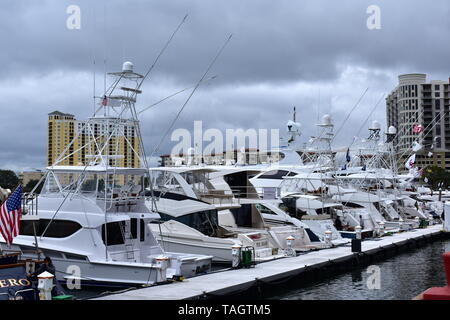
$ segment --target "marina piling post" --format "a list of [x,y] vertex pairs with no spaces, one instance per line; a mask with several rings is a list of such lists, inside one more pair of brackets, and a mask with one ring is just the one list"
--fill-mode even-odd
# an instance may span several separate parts
[[362,235],[361,231],[362,231],[361,225],[360,227],[359,225],[355,227],[356,237],[356,239],[361,240],[362,240]]
[[403,219],[399,219],[399,230],[400,232],[403,231]]
[[429,226],[436,224],[434,223],[434,219],[433,215],[429,214],[428,217],[429,222]]
[[446,232],[450,232],[450,202],[446,202],[444,205],[444,222],[443,220],[444,229]]
[[379,237],[380,231],[380,222],[381,222],[380,220],[376,220],[374,228],[374,237]]
[[419,217],[415,217],[414,220],[415,224],[415,228],[419,228],[421,224],[420,223],[420,218]]
[[325,241],[327,246],[330,247],[332,246],[332,241],[331,243],[332,236],[332,232],[330,230],[326,230],[325,233]]
[[296,239],[292,236],[288,236],[286,239],[286,241],[287,247],[286,252],[288,256],[292,256],[295,257],[296,255],[295,251],[292,247],[295,240]]
[[166,256],[161,255],[156,258],[156,265],[158,269],[159,267],[159,271],[158,273],[156,282],[163,282],[167,281],[167,270],[169,263],[169,258]]
[[232,268],[236,268],[235,269],[240,267],[241,259],[241,250],[242,246],[238,244],[234,244],[232,247]]
[[362,251],[362,240],[361,225],[360,227],[359,225],[355,227],[356,236],[354,240],[353,238],[351,241],[351,248],[353,253],[361,253]]
[[379,224],[379,235],[380,237],[384,236],[385,226],[385,224],[382,220]]
[[52,290],[54,287],[53,281],[55,276],[48,272],[46,271],[38,275],[38,282],[39,296],[39,300],[52,300]]

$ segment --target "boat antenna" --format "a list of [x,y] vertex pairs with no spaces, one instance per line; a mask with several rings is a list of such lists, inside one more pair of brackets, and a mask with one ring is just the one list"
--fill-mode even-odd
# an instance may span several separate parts
[[374,112],[382,100],[385,96],[385,94],[383,93],[380,98],[374,106],[369,114],[366,118],[364,122],[363,122],[356,135],[357,136],[359,136],[360,133],[365,126],[367,122]]
[[155,148],[152,153],[151,152],[150,158],[157,152],[165,139],[169,133],[172,129],[176,122],[179,118],[182,112],[188,103],[195,92],[203,81],[206,76],[221,54],[230,41],[233,35],[234,34],[230,34],[225,42],[215,56],[202,76],[193,89],[181,108],[161,139],[159,143]]
[[343,122],[334,135],[333,140],[334,140],[344,126],[345,124],[348,120],[353,112],[362,100],[365,95],[369,89],[369,86],[363,93],[360,97],[357,102],[350,111],[347,115]]
[[[194,86],[188,87],[174,93],[144,108],[138,112],[138,115],[159,104],[179,94],[195,87],[195,84]],[[205,82],[205,83],[215,79],[218,76],[213,76],[203,82]]]
[[96,106],[96,81],[95,62],[95,58],[94,56],[93,63],[93,108],[95,114]]
[[[172,34],[155,59],[153,63],[148,70],[138,85],[136,89],[139,90],[141,87],[143,83],[149,74],[153,69],[157,63],[159,59],[165,51],[181,27],[185,22],[188,17],[187,13],[183,18],[182,20]],[[134,95],[136,94],[135,92]]]

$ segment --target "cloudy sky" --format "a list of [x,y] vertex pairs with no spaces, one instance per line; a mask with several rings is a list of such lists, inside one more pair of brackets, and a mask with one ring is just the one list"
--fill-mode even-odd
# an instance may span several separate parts
[[[138,105],[140,109],[198,81],[213,57],[229,35],[233,33],[233,38],[209,73],[218,77],[200,87],[192,98],[174,127],[192,130],[194,120],[202,120],[204,129],[251,128],[280,128],[283,132],[293,106],[297,106],[299,122],[303,124],[303,140],[316,133],[314,125],[323,113],[331,114],[338,129],[365,89],[369,89],[357,109],[350,117],[336,139],[337,144],[346,145],[350,143],[378,100],[396,86],[398,73],[426,72],[430,79],[445,80],[450,76],[450,1],[435,0],[431,2],[404,0],[341,0],[337,1],[305,0],[98,0],[94,1],[60,0],[1,0],[0,5],[1,66],[0,71],[0,111],[2,140],[0,152],[0,167],[17,170],[44,167],[46,162],[47,114],[55,110],[75,114],[78,119],[85,119],[93,113],[93,74],[96,74],[96,95],[102,95],[104,70],[119,71],[123,61],[132,60],[137,72],[145,73],[172,32],[186,13],[190,15],[145,83]],[[146,149],[152,151],[190,93],[185,92],[143,113],[141,118]],[[71,30],[66,27],[67,7],[74,4],[81,8],[81,30]],[[375,4],[381,8],[381,30],[367,29],[367,7]],[[368,121],[378,119],[385,126],[385,104],[383,100]],[[168,137],[159,153],[169,152],[173,144]]]

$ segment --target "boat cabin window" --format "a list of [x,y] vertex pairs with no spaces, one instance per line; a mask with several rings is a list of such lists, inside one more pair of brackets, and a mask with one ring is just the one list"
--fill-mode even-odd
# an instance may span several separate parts
[[236,208],[230,209],[235,219],[236,225],[240,227],[249,228],[264,228],[264,223],[261,215],[254,205],[250,204],[242,204],[240,208]]
[[261,214],[267,214],[276,215],[276,213],[272,211],[272,210],[261,204],[257,204],[255,205],[258,210],[259,210]]
[[274,170],[267,172],[260,176],[259,177],[258,179],[281,179],[286,176],[295,176],[296,174],[297,173],[286,171],[288,170]]
[[177,221],[197,230],[202,233],[208,236],[216,236],[218,228],[219,228],[217,210],[205,210],[178,217],[175,218],[171,216],[166,214],[160,213],[161,220],[166,221],[173,220]]
[[333,214],[337,208],[338,209],[340,207],[326,207],[322,208],[319,208],[315,210],[318,215],[324,214],[325,215],[333,215]]
[[130,221],[130,228],[131,238],[133,239],[137,239],[137,220],[139,220],[135,218],[131,218]]
[[[53,220],[44,235],[44,237],[53,238],[64,238],[69,236],[81,229],[81,225],[74,221],[64,220]],[[47,226],[51,220],[49,219],[41,219],[37,221],[27,220],[21,220],[20,227],[20,235],[33,236],[35,235],[33,226],[33,222],[35,224],[36,236],[41,236]]]
[[344,202],[343,205],[349,208],[364,208],[363,206],[355,203],[349,202]]
[[145,241],[145,230],[146,226],[144,220],[145,219],[140,219],[140,241],[143,242]]
[[105,244],[105,245],[109,246],[114,245],[120,245],[124,244],[124,242],[123,231],[125,227],[125,223],[124,221],[120,221],[118,222],[111,222],[106,224],[106,228],[105,229],[105,224],[102,225],[102,239]]

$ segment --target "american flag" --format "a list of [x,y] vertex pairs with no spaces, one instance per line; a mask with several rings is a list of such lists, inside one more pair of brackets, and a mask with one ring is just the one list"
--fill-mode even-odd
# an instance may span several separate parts
[[101,105],[106,106],[108,105],[108,100],[106,95],[105,94],[102,100]]
[[422,125],[414,125],[413,129],[413,133],[420,134],[418,133],[422,133],[424,129]]
[[0,232],[8,245],[12,243],[14,237],[18,236],[19,232],[20,224],[21,200],[22,194],[22,186],[19,186],[8,198],[3,204],[0,209]]

